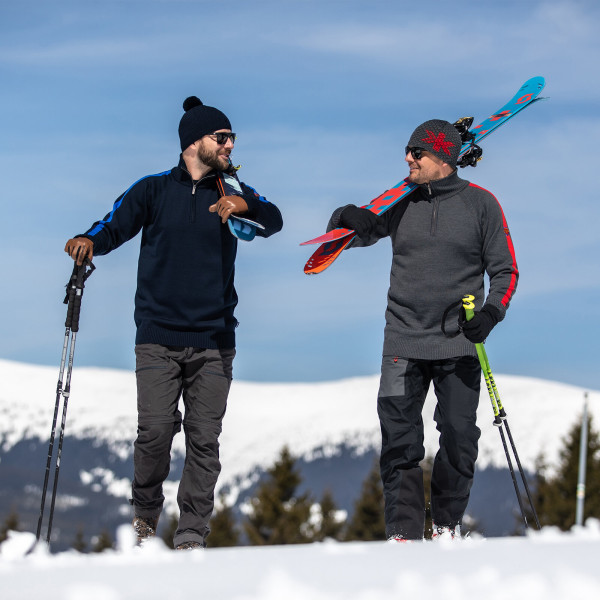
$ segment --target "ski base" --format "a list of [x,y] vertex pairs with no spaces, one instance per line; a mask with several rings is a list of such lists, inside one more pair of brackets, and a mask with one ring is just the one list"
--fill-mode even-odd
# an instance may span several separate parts
[[264,226],[257,222],[237,216],[231,215],[227,221],[230,232],[237,238],[243,241],[252,241],[256,234],[257,230],[265,230]]

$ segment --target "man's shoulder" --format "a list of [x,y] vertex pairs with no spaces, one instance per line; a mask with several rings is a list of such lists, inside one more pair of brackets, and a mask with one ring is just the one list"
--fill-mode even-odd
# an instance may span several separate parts
[[143,176],[138,178],[130,187],[131,188],[140,184],[144,184],[151,183],[160,179],[166,178],[173,174],[175,168],[167,170],[156,173],[147,174]]
[[492,192],[485,188],[473,182],[467,181],[467,185],[466,189],[472,196],[476,198],[487,199],[496,199],[496,196]]
[[493,214],[499,214],[502,210],[500,203],[495,195],[487,189],[475,183],[470,182],[461,195],[466,205],[477,214],[486,218]]
[[174,178],[172,177],[174,169],[170,169],[161,172],[144,175],[132,183],[126,191],[124,195],[134,193],[142,193],[150,188],[162,185],[167,181]]

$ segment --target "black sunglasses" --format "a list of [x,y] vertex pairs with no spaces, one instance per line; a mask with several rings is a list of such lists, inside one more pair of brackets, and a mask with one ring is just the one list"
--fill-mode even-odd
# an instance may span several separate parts
[[226,144],[228,140],[231,140],[234,144],[237,137],[235,133],[227,132],[216,132],[208,135],[216,140],[217,144],[222,145]]
[[405,151],[406,156],[410,153],[415,160],[418,160],[422,158],[424,150],[422,148],[416,147],[412,147],[406,146]]

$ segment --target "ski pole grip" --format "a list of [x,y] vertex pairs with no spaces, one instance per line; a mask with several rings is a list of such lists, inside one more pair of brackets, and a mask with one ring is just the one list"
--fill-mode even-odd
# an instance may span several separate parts
[[[484,347],[482,343],[474,343],[481,368],[486,378],[489,370],[487,366],[487,356]],[[468,322],[473,318],[475,305],[473,301],[475,299],[473,295],[465,295],[463,298],[463,308],[465,311],[465,317]],[[487,378],[486,383],[488,382]]]
[[80,288],[72,287],[68,293],[68,302],[67,315],[65,323],[65,327],[69,328],[74,332],[78,332],[82,294],[83,290]]
[[67,296],[64,301],[68,304],[65,326],[74,332],[78,332],[81,303],[85,279],[90,275],[86,271],[86,262],[82,265],[75,265],[73,273],[67,286]]
[[78,332],[79,328],[79,321],[82,295],[83,289],[77,289],[72,303],[72,317],[71,328],[72,332]]
[[469,321],[473,318],[474,314],[474,310],[475,306],[473,301],[475,299],[473,295],[465,295],[463,298],[463,308],[465,311],[466,320]]
[[68,305],[67,310],[67,314],[65,323],[65,327],[71,328],[73,319],[74,301],[75,294],[76,290],[72,288],[67,291],[67,303]]

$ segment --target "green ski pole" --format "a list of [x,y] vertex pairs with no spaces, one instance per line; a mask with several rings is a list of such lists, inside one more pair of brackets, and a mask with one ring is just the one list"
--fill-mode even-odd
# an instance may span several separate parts
[[[523,519],[526,527],[528,527],[527,520],[512,463],[508,450],[503,430],[503,425],[506,430],[519,471],[537,527],[541,529],[540,523],[535,509],[529,488],[508,423],[505,410],[500,397],[483,343],[476,343],[475,346],[490,398],[494,414],[494,426],[498,427],[516,494]],[[465,311],[466,320],[469,321],[474,317],[474,296],[470,295],[466,295],[463,299],[463,307]]]
[[526,479],[524,470],[521,464],[520,460],[509,425],[506,413],[504,408],[496,385],[494,379],[486,352],[483,344],[479,344],[481,348],[486,367],[487,372],[494,395],[498,408],[498,414],[504,425],[519,471],[537,528],[542,529],[539,520],[533,501],[529,486]]

